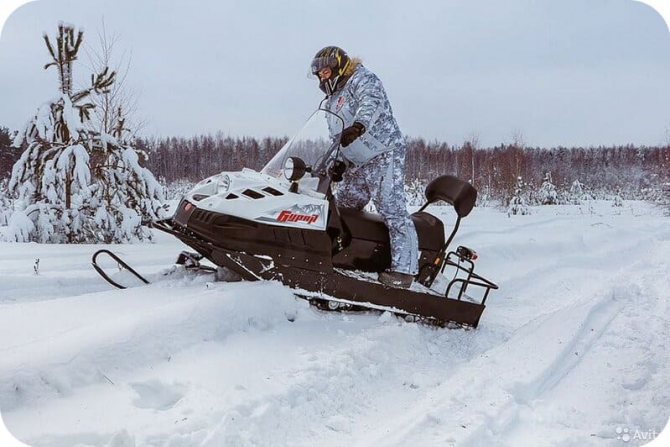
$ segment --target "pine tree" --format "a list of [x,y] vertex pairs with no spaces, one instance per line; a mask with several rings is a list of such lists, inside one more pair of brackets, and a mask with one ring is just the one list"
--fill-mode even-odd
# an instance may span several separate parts
[[518,176],[517,180],[514,193],[510,201],[507,212],[508,216],[515,215],[526,215],[530,214],[530,210],[524,197],[525,195],[525,185],[523,181],[522,177]]
[[119,242],[137,239],[141,240],[152,237],[150,231],[142,225],[144,220],[152,220],[160,217],[162,213],[163,188],[148,169],[141,166],[140,159],[146,161],[147,154],[134,148],[130,139],[128,130],[124,126],[123,110],[118,109],[116,116],[117,121],[112,137],[102,138],[103,162],[94,167],[94,176],[97,181],[93,187],[96,209],[94,218],[100,233],[98,239],[107,242]]
[[0,126],[0,226],[7,225],[12,205],[9,196],[8,185],[8,181],[5,177],[8,172],[8,166],[12,166],[10,162],[12,158],[10,133],[8,129]]
[[116,76],[106,68],[91,78],[91,87],[77,92],[72,91],[73,67],[84,33],[60,23],[54,45],[46,34],[44,39],[52,60],[44,68],[55,67],[58,71],[61,95],[41,106],[24,131],[17,135],[13,145],[27,144],[27,148],[13,168],[9,189],[16,199],[15,208],[4,236],[7,240],[59,243],[119,242],[149,237],[148,231],[141,229],[142,220],[156,218],[160,207],[161,191],[150,172],[139,166],[137,154],[126,141],[119,142],[114,136],[100,133],[85,127],[94,106],[89,97],[108,91]]
[[547,172],[544,177],[543,182],[538,192],[539,200],[542,205],[553,205],[558,203],[558,196],[557,191],[555,186],[552,182],[551,173]]
[[15,160],[15,154],[16,150],[12,148],[12,139],[9,130],[5,127],[0,126],[0,179],[6,178],[10,173],[10,169]]

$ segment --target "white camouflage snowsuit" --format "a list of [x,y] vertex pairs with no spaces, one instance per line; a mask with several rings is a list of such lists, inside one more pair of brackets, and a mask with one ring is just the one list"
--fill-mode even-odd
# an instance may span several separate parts
[[[347,147],[342,149],[342,155],[349,166],[336,193],[336,199],[339,206],[362,210],[371,199],[389,230],[392,261],[391,270],[414,275],[418,273],[418,240],[415,227],[407,211],[404,190],[406,142],[393,116],[391,107],[380,79],[359,63],[344,86],[327,99],[324,107],[343,118],[345,128],[350,126],[355,122],[359,122],[365,126],[366,132]],[[329,121],[331,134],[340,133],[342,123],[333,116]]]

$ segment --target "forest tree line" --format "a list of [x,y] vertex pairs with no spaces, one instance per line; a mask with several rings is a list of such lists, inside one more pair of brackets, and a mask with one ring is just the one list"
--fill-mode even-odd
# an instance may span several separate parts
[[[568,189],[576,179],[590,191],[603,194],[620,194],[623,198],[653,199],[670,180],[670,146],[658,147],[637,147],[632,145],[612,147],[566,148],[562,147],[549,149],[524,147],[512,144],[505,144],[490,148],[477,148],[469,141],[457,147],[438,142],[427,142],[422,139],[409,139],[406,163],[406,179],[408,183],[416,178],[425,184],[439,175],[450,174],[473,183],[480,193],[486,193],[492,198],[507,201],[513,193],[519,176],[532,188],[539,188],[548,172],[553,182],[558,188]],[[219,134],[186,138],[139,139],[135,145],[149,153],[148,166],[154,174],[169,183],[179,180],[195,182],[222,171],[234,171],[245,167],[260,170],[285,143],[287,138],[233,138]]]
[[[547,149],[521,146],[516,144],[504,144],[491,148],[480,148],[468,141],[457,147],[436,141],[428,142],[419,138],[409,139],[406,167],[407,183],[417,178],[423,185],[439,175],[450,174],[473,183],[480,193],[505,202],[512,196],[519,177],[531,188],[539,188],[546,175],[550,173],[552,181],[558,188],[568,188],[577,179],[590,191],[602,194],[618,194],[625,198],[654,199],[670,181],[670,146],[654,147],[643,147],[631,145],[611,147],[562,147]],[[136,138],[134,146],[149,155],[145,163],[155,176],[168,184],[178,181],[195,182],[222,171],[235,171],[245,167],[260,170],[286,142],[287,138],[266,137],[261,139],[250,137],[232,137],[219,134],[192,137]],[[10,132],[0,126],[0,178],[9,178],[11,167],[20,155],[20,149],[11,148]]]

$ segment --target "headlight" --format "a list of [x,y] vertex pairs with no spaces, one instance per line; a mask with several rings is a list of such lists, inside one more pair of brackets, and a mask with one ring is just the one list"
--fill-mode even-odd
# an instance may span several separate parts
[[225,193],[229,190],[231,181],[230,177],[228,175],[224,175],[218,180],[217,189],[217,194],[220,194]]
[[292,182],[300,180],[305,174],[305,173],[310,171],[303,160],[297,157],[289,157],[284,164],[284,175],[286,179]]

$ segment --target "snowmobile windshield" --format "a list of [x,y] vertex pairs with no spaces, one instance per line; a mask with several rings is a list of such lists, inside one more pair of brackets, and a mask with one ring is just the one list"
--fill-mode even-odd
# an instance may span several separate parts
[[319,109],[311,115],[301,130],[282,147],[278,152],[266,165],[261,172],[272,177],[283,177],[283,169],[286,159],[290,157],[300,157],[307,166],[315,167],[322,163],[325,158],[334,154],[329,153],[335,149],[334,142],[338,141],[343,128],[343,122],[341,118],[333,113],[323,109]]

